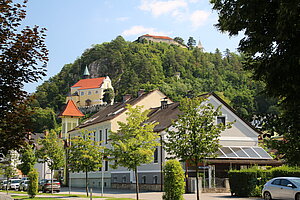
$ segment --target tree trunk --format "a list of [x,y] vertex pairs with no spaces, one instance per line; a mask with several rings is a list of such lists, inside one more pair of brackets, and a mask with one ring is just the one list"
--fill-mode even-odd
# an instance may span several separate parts
[[86,178],[85,176],[86,182],[86,190],[87,198],[89,196],[88,187],[88,171],[86,169]]
[[51,194],[53,194],[53,170],[51,168]]
[[136,185],[136,200],[139,200],[139,189],[138,176],[137,168],[135,168],[135,170],[133,171],[135,171]]
[[196,182],[197,196],[197,200],[200,200],[199,189],[199,182],[198,173],[199,169],[198,168],[198,163],[196,159]]

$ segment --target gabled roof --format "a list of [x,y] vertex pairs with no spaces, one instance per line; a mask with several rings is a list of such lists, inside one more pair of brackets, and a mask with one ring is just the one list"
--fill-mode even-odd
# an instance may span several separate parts
[[[167,108],[161,109],[160,107],[151,109],[151,110],[148,116],[149,117],[148,122],[159,122],[159,123],[154,129],[154,131],[159,132],[164,130],[172,125],[172,121],[176,121],[178,119],[178,115],[182,114],[182,113],[179,109],[179,101],[175,103],[169,104]],[[209,98],[207,97],[211,96],[215,97],[218,100],[226,107],[245,123],[252,129],[257,133],[261,133],[259,131],[255,129],[256,128],[236,113],[236,111],[223,100],[217,95],[214,93],[207,93],[199,96],[202,97]]]
[[156,39],[160,39],[173,40],[172,38],[165,36],[156,36],[147,34],[142,36],[147,37],[151,37]]
[[75,128],[82,128],[102,122],[111,120],[118,116],[122,113],[126,111],[127,109],[125,108],[127,104],[134,105],[149,95],[156,91],[157,90],[155,90],[148,93],[142,95],[138,97],[133,99],[129,99],[128,101],[124,102],[120,102],[113,105],[108,106],[103,109],[102,109],[85,121],[77,127]]
[[59,116],[67,116],[82,117],[85,115],[81,113],[83,112],[80,111],[72,100],[68,100],[67,104],[65,108],[60,114]]
[[84,79],[79,80],[79,81],[72,86],[72,88],[79,87],[78,89],[80,90],[84,89],[88,89],[97,88],[101,87],[102,84],[105,79],[105,77],[100,77],[100,78]]

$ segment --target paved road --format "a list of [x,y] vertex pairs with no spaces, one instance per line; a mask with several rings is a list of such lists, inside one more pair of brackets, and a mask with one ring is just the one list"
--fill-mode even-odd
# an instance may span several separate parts
[[[201,200],[231,200],[229,199],[238,200],[263,200],[260,198],[247,198],[233,197],[228,193],[202,193],[201,196]],[[134,191],[122,190],[114,190],[110,189],[108,190],[104,190],[104,192],[103,196],[108,197],[129,198],[135,198],[136,196],[135,192]],[[162,192],[141,192],[140,195],[140,199],[149,200],[162,200]],[[72,188],[72,190],[71,194],[85,194],[85,189],[83,188]],[[196,199],[196,195],[194,194],[184,194],[184,196],[185,200],[194,200]],[[100,196],[101,196],[101,192],[100,189],[93,189],[93,195]],[[61,193],[64,194],[69,194],[68,189],[69,188],[62,188]]]

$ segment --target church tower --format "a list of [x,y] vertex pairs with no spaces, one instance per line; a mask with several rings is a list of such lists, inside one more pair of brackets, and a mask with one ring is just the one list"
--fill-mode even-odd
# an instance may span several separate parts
[[69,131],[73,129],[79,125],[79,119],[85,115],[80,111],[72,100],[68,100],[67,104],[64,110],[60,113],[59,117],[62,118],[62,139],[66,139],[69,137],[68,132]]
[[86,66],[84,71],[83,78],[86,79],[90,78],[90,74],[87,66]]

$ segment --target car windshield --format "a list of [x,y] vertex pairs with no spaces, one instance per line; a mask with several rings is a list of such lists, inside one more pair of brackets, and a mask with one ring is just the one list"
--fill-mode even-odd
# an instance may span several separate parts
[[4,183],[2,184],[7,184],[7,180],[6,180],[2,182]]
[[300,179],[290,179],[298,186],[300,186]]
[[12,180],[12,183],[18,183],[22,180]]

